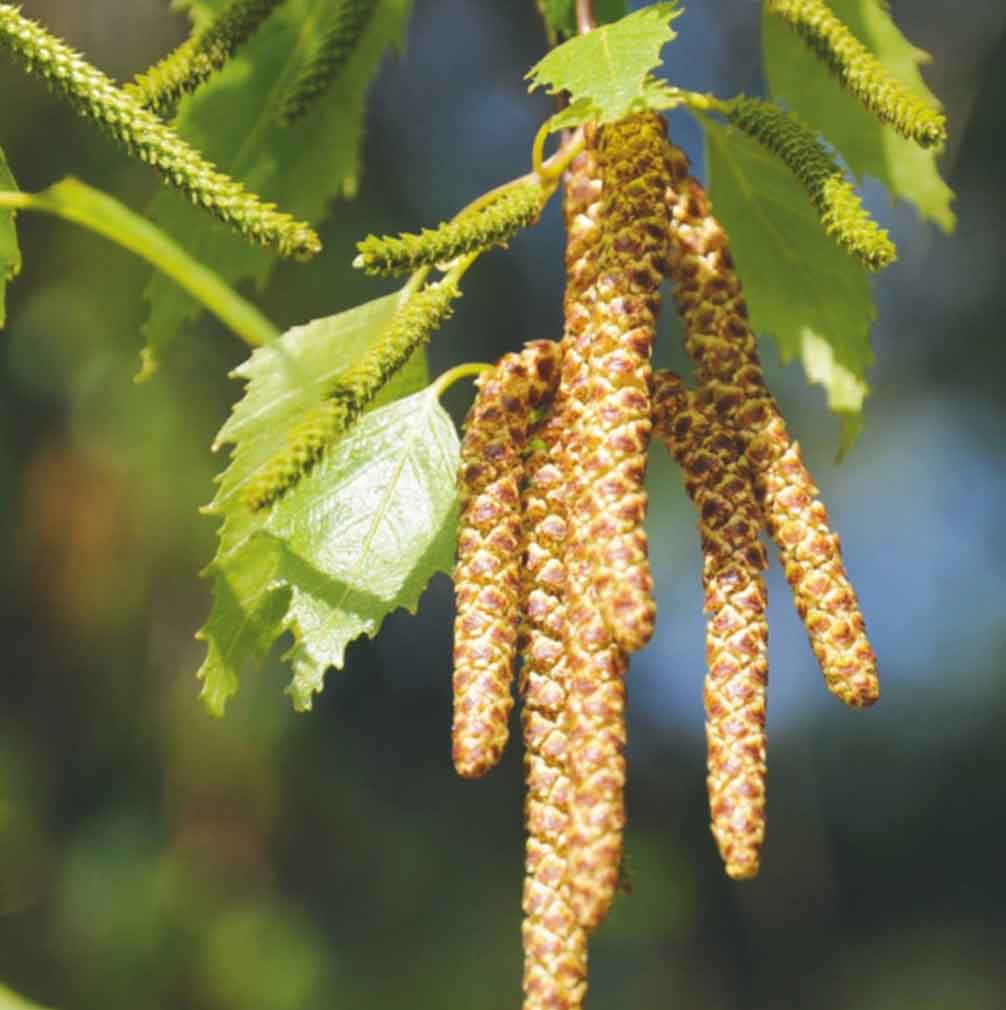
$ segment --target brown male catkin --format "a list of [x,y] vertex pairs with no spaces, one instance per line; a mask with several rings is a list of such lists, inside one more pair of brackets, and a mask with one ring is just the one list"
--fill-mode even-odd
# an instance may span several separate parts
[[593,303],[589,294],[596,285],[602,263],[604,198],[597,129],[586,130],[586,149],[571,163],[565,179],[566,279],[561,379],[554,410],[560,435],[554,452],[565,493],[567,530],[564,557],[566,619],[563,639],[566,685],[563,719],[566,730],[567,766],[571,789],[568,806],[566,875],[569,899],[578,923],[586,929],[596,928],[608,910],[617,886],[624,821],[625,675],[628,657],[613,641],[593,589],[585,523],[574,524],[569,509],[585,486],[581,461],[590,395],[589,345]]
[[698,365],[698,375],[710,392],[717,415],[740,435],[753,475],[755,491],[768,528],[779,549],[785,572],[828,689],[853,708],[870,705],[880,696],[875,655],[866,636],[864,619],[841,559],[839,538],[829,527],[826,509],[802,460],[798,444],[790,438],[776,402],[767,390],[741,287],[724,230],[713,214],[702,186],[689,174],[686,155],[672,146],[673,183],[667,193],[671,219],[667,272],[674,283],[674,296],[685,323],[687,350]]
[[522,574],[522,615],[519,642],[523,661],[520,684],[523,698],[524,762],[527,791],[525,804],[526,858],[523,904],[524,1010],[580,1010],[586,990],[587,936],[572,907],[568,879],[568,834],[571,793],[566,726],[567,670],[564,653],[565,603],[566,486],[556,455],[560,437],[558,417],[550,412],[532,429],[522,501],[524,532],[524,566]]
[[558,364],[558,348],[550,341],[529,343],[523,352],[507,354],[475,382],[479,390],[465,423],[459,474],[461,504],[454,583],[455,587],[453,760],[458,774],[467,778],[481,777],[498,762],[507,741],[509,714],[513,704],[511,688],[517,632],[521,534],[519,489],[522,476],[522,459],[532,410],[554,387]]
[[708,396],[687,392],[678,376],[662,371],[655,376],[654,427],[682,468],[686,488],[698,512],[703,558],[703,583],[705,592],[707,669],[704,692],[708,754],[708,788],[712,830],[729,876],[740,880],[756,876],[765,829],[767,639],[766,594],[762,572],[766,566],[765,550],[758,538],[762,520],[740,438],[717,420]]
[[585,479],[570,507],[574,523],[582,529],[590,560],[589,578],[614,641],[628,654],[642,647],[651,638],[656,616],[644,523],[647,500],[644,485],[647,449],[651,430],[651,355],[660,300],[659,292],[667,249],[667,210],[663,197],[669,182],[664,123],[660,117],[647,112],[598,129],[596,153],[601,183],[596,271],[578,301],[584,312],[578,343],[587,366],[585,412],[580,424],[581,459]]

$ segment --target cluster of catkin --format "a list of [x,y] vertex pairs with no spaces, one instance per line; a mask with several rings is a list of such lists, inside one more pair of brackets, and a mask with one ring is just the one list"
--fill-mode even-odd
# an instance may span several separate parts
[[[506,744],[515,669],[518,665],[525,753],[527,850],[524,892],[525,1010],[578,1010],[586,996],[587,937],[603,920],[619,886],[624,822],[626,674],[630,655],[650,640],[655,614],[644,524],[646,452],[654,431],[677,460],[698,513],[708,625],[705,694],[711,827],[730,876],[742,879],[756,874],[765,823],[766,554],[758,535],[765,527],[779,547],[785,572],[829,689],[853,707],[872,704],[878,692],[873,653],[818,492],[764,382],[740,286],[723,232],[681,152],[668,143],[661,118],[647,112],[588,131],[586,148],[570,166],[565,182],[566,256],[565,328],[561,342],[533,341],[483,374],[465,426],[460,474],[461,510],[456,573],[453,757],[459,775],[481,777],[498,761]],[[698,380],[692,390],[670,372],[653,373],[650,362],[663,277],[670,277]]]

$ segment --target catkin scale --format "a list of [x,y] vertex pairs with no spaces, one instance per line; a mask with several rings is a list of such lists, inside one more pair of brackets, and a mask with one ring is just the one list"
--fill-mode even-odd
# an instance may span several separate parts
[[705,593],[707,671],[704,690],[708,755],[708,788],[712,830],[729,876],[737,880],[756,876],[765,829],[767,637],[766,595],[762,572],[766,566],[765,551],[758,538],[761,517],[740,438],[717,421],[712,404],[704,392],[688,393],[674,374],[660,371],[656,377],[654,427],[682,469],[687,490],[698,512],[703,556],[703,582]]
[[566,486],[557,458],[561,435],[557,415],[550,412],[532,431],[526,466],[527,482],[521,496],[524,539],[521,598],[522,608],[519,644],[522,657],[520,684],[523,701],[524,764],[527,792],[525,804],[526,850],[522,935],[524,950],[524,1010],[580,1010],[586,990],[587,938],[571,904],[568,880],[568,833],[572,787],[569,776],[566,720],[567,680],[564,651],[565,605]]
[[551,341],[530,342],[522,353],[505,355],[497,365],[477,379],[478,393],[466,420],[459,473],[460,512],[454,580],[456,605],[454,647],[452,756],[457,773],[466,779],[484,776],[499,760],[508,736],[508,717],[513,704],[511,688],[519,614],[521,525],[520,488],[530,412],[554,390],[558,349]]
[[699,367],[699,377],[709,393],[718,416],[741,436],[765,522],[780,551],[784,569],[828,689],[853,708],[870,705],[880,696],[875,656],[868,641],[857,599],[842,563],[838,537],[829,529],[827,513],[802,459],[798,444],[791,440],[778,407],[766,387],[739,279],[735,271],[724,231],[712,213],[701,185],[689,175],[687,160],[681,151],[672,147],[673,185],[667,190],[671,217],[668,273],[674,283],[674,296],[685,323],[687,350]]

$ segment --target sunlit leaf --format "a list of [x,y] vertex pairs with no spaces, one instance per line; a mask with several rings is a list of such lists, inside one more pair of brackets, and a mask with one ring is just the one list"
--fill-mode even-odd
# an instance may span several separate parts
[[234,444],[234,454],[209,512],[223,517],[218,554],[208,571],[214,580],[214,608],[201,634],[209,652],[199,675],[204,682],[203,697],[212,712],[221,714],[244,666],[261,661],[275,640],[287,630],[294,632],[292,693],[296,707],[307,709],[329,666],[342,667],[346,646],[361,634],[374,635],[386,615],[401,606],[414,611],[430,577],[451,567],[458,442],[454,427],[430,388],[395,400],[425,383],[425,364],[421,353],[384,389],[375,407],[360,420],[305,478],[269,509],[251,512],[240,497],[243,486],[284,444],[290,424],[318,402],[337,374],[365,352],[391,317],[399,299],[396,294],[287,332],[275,345],[257,350],[235,375],[248,381],[247,391],[218,437],[218,444]]
[[[668,96],[664,89],[652,87],[651,73],[660,63],[661,49],[677,35],[669,24],[679,12],[676,1],[651,5],[612,24],[602,26],[587,34],[570,39],[554,49],[529,71],[530,91],[544,86],[549,94],[568,92],[572,105],[583,112],[579,122],[591,120],[606,122],[618,120],[637,108],[668,108]],[[570,112],[566,110],[561,126],[570,126]]]

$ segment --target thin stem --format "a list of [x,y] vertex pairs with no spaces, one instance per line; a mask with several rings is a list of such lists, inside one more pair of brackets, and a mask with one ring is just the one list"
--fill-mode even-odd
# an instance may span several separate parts
[[593,30],[597,27],[597,23],[594,8],[593,0],[577,0],[576,5],[577,27],[580,34],[586,34]]
[[448,388],[457,382],[471,376],[478,375],[495,366],[488,363],[480,362],[466,362],[458,365],[441,374],[431,385],[431,389],[437,398],[441,398]]
[[269,344],[280,336],[279,331],[256,307],[237,294],[211,270],[191,257],[186,251],[158,228],[111,197],[75,179],[67,179],[37,194],[12,191],[0,191],[0,207],[15,210],[24,210],[47,213],[82,226],[112,241],[139,256],[179,284],[250,346]]
[[539,177],[551,184],[555,185],[570,163],[583,149],[585,145],[585,135],[582,129],[578,129],[565,139],[559,150],[554,154],[537,169]]
[[474,262],[478,259],[480,252],[474,252],[458,258],[450,267],[444,276],[442,282],[456,287],[461,278]]

